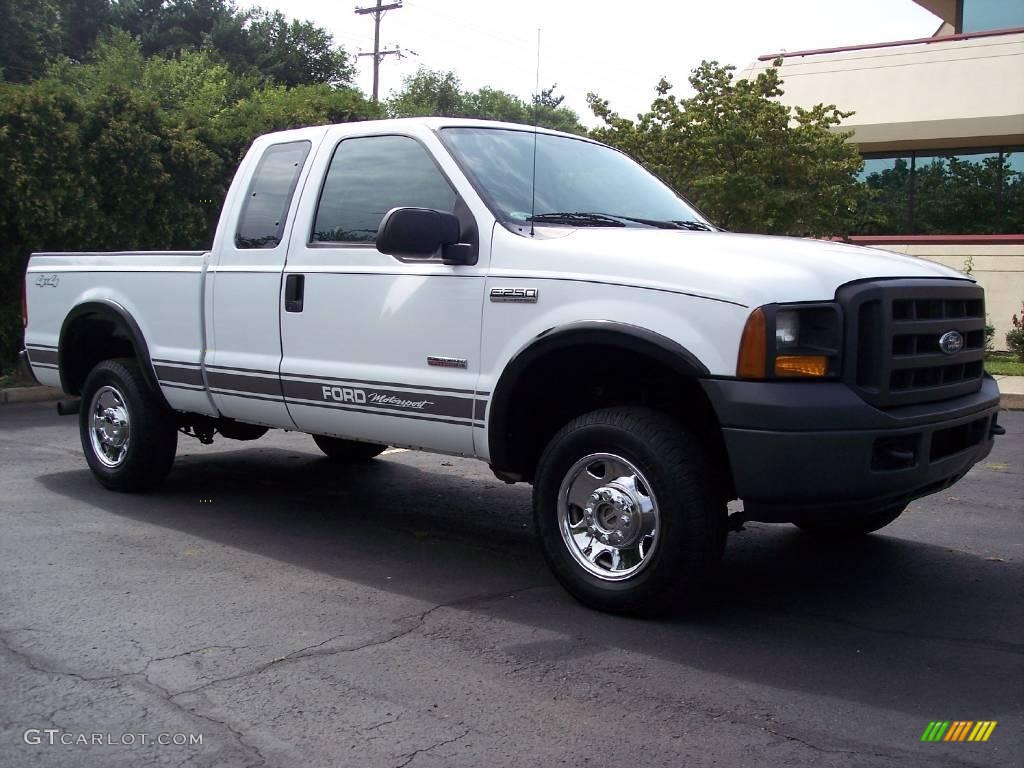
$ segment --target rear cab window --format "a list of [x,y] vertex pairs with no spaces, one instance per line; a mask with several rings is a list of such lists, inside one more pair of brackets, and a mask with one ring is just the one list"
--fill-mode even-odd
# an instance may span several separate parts
[[235,235],[235,246],[240,249],[274,249],[280,244],[284,231],[288,212],[300,174],[311,147],[310,141],[294,141],[270,146],[264,152],[250,182],[240,215]]

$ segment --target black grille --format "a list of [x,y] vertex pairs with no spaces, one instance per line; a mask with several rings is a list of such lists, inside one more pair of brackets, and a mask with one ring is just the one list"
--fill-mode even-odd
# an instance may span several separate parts
[[[865,400],[883,408],[948,399],[980,390],[983,371],[985,313],[982,288],[968,281],[939,279],[935,280],[883,280],[852,284],[841,288],[839,295],[847,320],[847,353],[843,377]],[[958,331],[964,340],[961,350],[948,355],[940,348],[940,339],[949,331]]]

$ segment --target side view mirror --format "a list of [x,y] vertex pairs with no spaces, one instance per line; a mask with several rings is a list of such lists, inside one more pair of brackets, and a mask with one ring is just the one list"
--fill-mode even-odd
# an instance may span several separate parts
[[461,223],[455,214],[426,208],[393,208],[384,216],[379,227],[376,242],[377,251],[394,256],[431,256],[441,249],[443,262],[451,264],[470,264],[471,249],[461,243]]

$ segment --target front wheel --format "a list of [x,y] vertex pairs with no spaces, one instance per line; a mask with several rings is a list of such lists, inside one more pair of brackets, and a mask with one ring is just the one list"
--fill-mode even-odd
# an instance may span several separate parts
[[621,407],[591,412],[572,421],[553,437],[540,459],[534,490],[535,522],[547,562],[562,585],[579,600],[598,609],[625,614],[650,615],[666,612],[694,592],[714,571],[720,561],[726,533],[726,510],[711,479],[715,476],[701,442],[665,415],[647,408]]
[[794,523],[804,532],[815,535],[835,537],[845,536],[849,537],[869,534],[882,528],[895,521],[905,510],[905,505],[899,504],[871,512],[830,517],[825,514],[817,517],[800,520]]
[[80,437],[88,465],[101,484],[112,490],[129,492],[147,490],[159,484],[169,472],[175,456],[177,443],[177,429],[173,413],[148,386],[136,361],[128,359],[113,359],[100,362],[90,372],[82,388],[82,402],[79,414]]

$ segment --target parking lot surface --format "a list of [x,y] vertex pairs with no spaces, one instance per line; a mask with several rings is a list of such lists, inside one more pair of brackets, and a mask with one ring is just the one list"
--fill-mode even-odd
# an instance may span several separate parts
[[[393,452],[358,468],[338,468],[322,457],[308,436],[275,432],[252,444],[223,440],[208,448],[182,436],[175,468],[161,491],[145,496],[110,494],[93,481],[81,456],[76,421],[42,404],[0,407],[0,766],[467,766],[923,766],[1015,766],[1024,759],[1024,413],[1001,414],[1007,432],[991,456],[951,490],[919,501],[882,533],[844,544],[821,543],[788,526],[752,524],[730,537],[720,577],[697,608],[669,619],[649,622],[604,615],[575,604],[550,578],[533,537],[529,486],[504,486],[482,463],[413,452]],[[932,720],[998,721],[987,743],[921,743],[921,734]],[[202,744],[153,743],[198,735]]]

